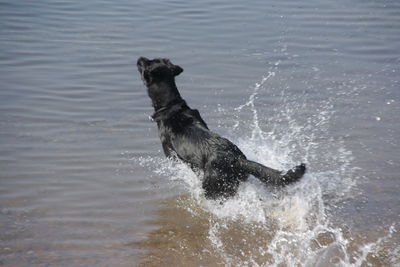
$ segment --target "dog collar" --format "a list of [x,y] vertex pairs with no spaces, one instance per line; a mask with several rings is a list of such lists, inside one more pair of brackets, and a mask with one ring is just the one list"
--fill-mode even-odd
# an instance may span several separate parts
[[160,120],[160,117],[165,113],[169,114],[167,115],[172,115],[177,112],[181,109],[183,105],[186,105],[186,103],[184,100],[180,99],[179,100],[175,100],[171,102],[164,107],[158,109],[149,117],[151,121],[156,121]]

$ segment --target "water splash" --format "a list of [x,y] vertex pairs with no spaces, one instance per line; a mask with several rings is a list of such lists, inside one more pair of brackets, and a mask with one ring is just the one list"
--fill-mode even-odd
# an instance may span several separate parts
[[[243,108],[248,107],[250,107],[253,114],[253,123],[254,125],[252,133],[252,139],[259,137],[263,138],[263,133],[259,125],[258,113],[254,103],[255,103],[256,96],[258,95],[260,89],[267,81],[269,79],[275,76],[275,72],[268,72],[268,75],[263,77],[261,81],[258,83],[256,83],[253,92],[246,103],[234,109],[235,111],[240,112]],[[233,128],[236,129],[239,125],[239,119],[236,124],[235,124]]]
[[[384,243],[391,238],[396,226],[391,226],[388,234],[374,242],[366,243],[360,242],[356,244],[353,239],[346,234],[343,228],[333,225],[330,219],[329,207],[334,207],[345,198],[352,197],[353,189],[356,185],[356,167],[352,165],[353,158],[352,153],[345,145],[343,140],[327,137],[335,111],[334,104],[337,94],[317,103],[308,101],[306,95],[301,95],[302,99],[297,99],[282,92],[280,98],[279,109],[274,109],[268,116],[268,131],[262,130],[256,101],[267,82],[276,75],[270,72],[253,86],[253,91],[246,102],[234,109],[236,120],[232,127],[230,139],[251,159],[277,169],[285,170],[301,162],[307,163],[308,171],[301,181],[296,184],[278,191],[266,187],[256,179],[252,177],[240,186],[237,194],[223,203],[205,199],[201,187],[201,177],[195,174],[185,164],[157,159],[155,173],[163,175],[182,183],[191,196],[191,203],[181,203],[182,207],[195,216],[200,216],[196,210],[202,210],[201,215],[207,214],[209,223],[207,238],[213,249],[213,253],[219,256],[226,266],[299,266],[359,266],[368,261],[367,257],[382,249]],[[242,114],[248,108],[253,118],[241,119]],[[142,159],[141,164],[154,164],[154,159]],[[225,110],[219,107],[220,113]],[[251,124],[247,129],[246,122]]]

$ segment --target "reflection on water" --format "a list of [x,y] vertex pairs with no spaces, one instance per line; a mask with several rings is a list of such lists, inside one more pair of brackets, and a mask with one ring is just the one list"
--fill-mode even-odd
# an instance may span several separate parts
[[218,264],[222,264],[223,260],[213,252],[212,244],[208,240],[209,221],[208,214],[204,211],[198,210],[203,216],[195,216],[187,210],[179,206],[180,202],[189,200],[187,196],[164,200],[162,206],[164,207],[158,213],[157,221],[152,222],[158,229],[151,232],[145,240],[133,245],[134,248],[139,248],[143,249],[143,257],[140,264],[147,266],[173,265],[182,266],[194,266]]
[[[188,204],[192,201],[189,196],[185,195],[176,198],[163,200],[157,220],[152,222],[157,228],[149,234],[145,240],[134,244],[129,245],[135,249],[142,249],[142,257],[138,266],[238,266],[265,266],[270,265],[275,266],[277,262],[276,252],[287,249],[291,250],[289,256],[305,260],[300,266],[329,266],[333,265],[344,266],[360,266],[365,263],[371,266],[393,266],[393,255],[392,244],[388,239],[393,239],[393,229],[382,238],[368,244],[363,236],[345,229],[339,236],[333,231],[321,229],[313,235],[308,237],[309,241],[305,250],[308,254],[301,255],[297,254],[301,249],[296,242],[290,243],[292,237],[288,231],[288,236],[276,238],[280,230],[278,225],[270,222],[266,224],[254,223],[248,224],[240,220],[231,221],[218,218],[197,206]],[[294,266],[286,257],[282,262],[282,266]],[[310,235],[310,232],[305,232],[304,235]]]
[[[374,1],[342,0],[331,2],[317,0],[297,1],[201,1],[72,1],[12,1],[0,1],[0,265],[11,266],[80,266],[181,265],[265,265],[269,264],[323,266],[329,265],[378,266],[394,266],[399,264],[399,174],[400,99],[399,90],[400,4],[396,0]],[[147,119],[152,112],[149,100],[135,67],[138,56],[167,57],[186,70],[177,80],[182,95],[193,108],[198,108],[211,129],[234,140],[248,157],[283,170],[305,159],[310,170],[302,182],[281,192],[274,192],[252,179],[240,188],[239,196],[222,204],[204,201],[199,179],[184,166],[163,159],[155,125]]]

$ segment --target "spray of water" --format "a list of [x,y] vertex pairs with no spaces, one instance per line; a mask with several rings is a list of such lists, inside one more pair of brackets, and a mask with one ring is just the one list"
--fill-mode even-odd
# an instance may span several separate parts
[[[308,102],[305,94],[300,101],[282,93],[280,97],[279,109],[274,109],[267,118],[268,130],[262,130],[256,100],[262,90],[268,90],[265,86],[275,75],[274,71],[269,73],[256,83],[247,101],[233,110],[236,120],[232,126],[230,139],[251,159],[277,169],[285,170],[301,162],[307,163],[308,171],[301,181],[284,189],[276,191],[266,187],[253,177],[241,185],[236,195],[223,203],[205,199],[201,187],[201,179],[182,163],[157,159],[157,164],[150,158],[140,160],[142,165],[150,164],[158,168],[155,172],[181,182],[191,196],[190,203],[181,203],[182,207],[188,210],[195,216],[199,216],[196,210],[204,210],[209,217],[208,239],[214,251],[227,266],[309,266],[361,266],[367,259],[368,255],[380,249],[385,240],[390,239],[395,229],[395,224],[390,228],[387,235],[372,243],[360,244],[354,249],[354,245],[341,227],[333,225],[330,219],[329,207],[334,207],[344,198],[352,197],[353,189],[356,185],[356,169],[352,164],[353,156],[341,140],[328,137],[330,122],[335,112],[332,97],[316,104]],[[246,112],[251,114],[251,119],[242,119]],[[219,112],[225,112],[220,107]],[[303,115],[306,110],[308,115]]]

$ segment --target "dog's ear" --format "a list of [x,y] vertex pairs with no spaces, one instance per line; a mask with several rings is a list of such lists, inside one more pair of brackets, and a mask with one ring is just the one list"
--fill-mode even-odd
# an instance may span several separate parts
[[183,72],[183,68],[179,67],[181,66],[175,65],[174,64],[173,70],[174,76],[178,76],[179,74]]

